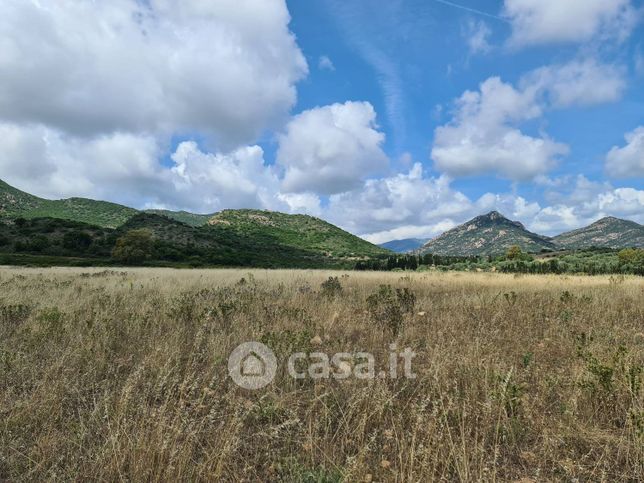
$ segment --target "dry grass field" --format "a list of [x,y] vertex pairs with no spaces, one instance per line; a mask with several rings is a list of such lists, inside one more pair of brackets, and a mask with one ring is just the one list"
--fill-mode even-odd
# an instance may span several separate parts
[[[335,273],[318,271],[174,270],[23,269],[1,268],[0,273],[0,480],[201,481],[401,481],[643,481],[644,471],[644,279],[628,277],[517,276],[486,273]],[[284,361],[292,352],[371,352],[377,360],[386,360],[390,343],[413,348],[415,379],[292,379],[284,369]],[[275,351],[280,365],[276,378],[266,388],[251,392],[237,387],[228,376],[227,359],[233,348],[245,341],[263,341]],[[320,286],[330,276],[338,277],[339,284]],[[391,284],[392,291],[378,289],[381,284]]]

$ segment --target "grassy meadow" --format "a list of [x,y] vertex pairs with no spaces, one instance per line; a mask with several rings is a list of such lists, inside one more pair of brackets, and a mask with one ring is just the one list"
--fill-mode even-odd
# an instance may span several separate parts
[[[236,270],[105,269],[40,269],[0,268],[0,480],[201,481],[396,482],[421,481],[643,481],[644,469],[644,279],[630,276],[545,276],[484,273],[408,273]],[[416,379],[292,379],[283,367],[292,352],[373,352],[376,361],[384,361],[392,342],[417,352],[412,364]],[[250,391],[237,387],[228,376],[227,358],[238,343],[260,340],[273,349],[280,364],[275,380],[262,390]]]

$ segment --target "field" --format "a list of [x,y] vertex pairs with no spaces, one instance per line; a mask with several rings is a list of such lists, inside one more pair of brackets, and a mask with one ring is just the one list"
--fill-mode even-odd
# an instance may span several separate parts
[[[644,279],[630,276],[547,276],[482,273],[384,273],[362,272],[134,269],[1,269],[0,274],[0,480],[203,481],[522,481],[643,481],[644,473]],[[285,361],[293,352],[372,352],[376,361],[387,361],[391,343],[418,353],[411,363],[416,378],[293,379],[285,369]],[[279,365],[274,381],[255,392],[240,388],[229,378],[227,360],[234,347],[245,341],[262,341],[275,352]]]

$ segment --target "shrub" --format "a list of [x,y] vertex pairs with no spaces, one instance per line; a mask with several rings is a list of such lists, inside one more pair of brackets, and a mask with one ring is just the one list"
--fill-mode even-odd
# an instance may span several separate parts
[[92,243],[92,237],[88,233],[81,231],[74,231],[66,233],[63,237],[63,247],[67,249],[82,252],[86,251]]
[[513,260],[520,259],[522,255],[522,251],[521,249],[518,245],[514,245],[507,250],[506,257],[509,260]]
[[321,294],[328,298],[333,298],[341,294],[343,290],[342,286],[338,278],[339,277],[329,277],[326,281],[321,284]]
[[147,229],[138,229],[128,231],[125,235],[116,240],[116,244],[112,252],[112,257],[117,260],[129,264],[139,264],[152,257],[154,245],[153,236],[152,232]]
[[407,288],[393,290],[390,285],[381,285],[376,293],[369,296],[366,300],[369,312],[373,320],[383,328],[387,328],[392,332],[394,336],[398,335],[402,327],[404,321],[403,316],[406,313],[410,313],[414,310],[416,299],[416,295]]

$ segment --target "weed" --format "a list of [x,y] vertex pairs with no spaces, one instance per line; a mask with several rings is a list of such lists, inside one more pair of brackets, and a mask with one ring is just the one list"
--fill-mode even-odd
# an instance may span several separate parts
[[321,284],[321,293],[323,297],[330,298],[334,298],[338,296],[342,293],[343,289],[338,277],[330,277]]

